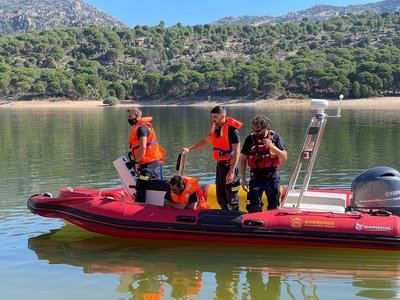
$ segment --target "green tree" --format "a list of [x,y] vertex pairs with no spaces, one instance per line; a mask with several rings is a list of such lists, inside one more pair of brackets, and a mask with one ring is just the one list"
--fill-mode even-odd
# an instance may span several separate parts
[[126,90],[124,86],[119,82],[114,82],[116,83],[111,83],[108,87],[109,90],[114,90],[115,92],[115,96],[120,100],[121,100],[125,99],[126,95]]

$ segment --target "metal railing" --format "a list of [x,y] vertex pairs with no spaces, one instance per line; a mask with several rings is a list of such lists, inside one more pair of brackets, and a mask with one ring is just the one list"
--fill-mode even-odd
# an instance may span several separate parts
[[316,158],[322,141],[322,137],[325,129],[328,117],[340,117],[341,109],[341,102],[344,96],[340,94],[340,100],[337,112],[335,116],[328,116],[325,112],[325,110],[328,106],[328,101],[321,99],[312,99],[311,104],[311,108],[314,112],[310,119],[299,155],[293,171],[289,181],[287,191],[281,203],[281,207],[283,207],[288,197],[290,192],[294,190],[300,173],[302,169],[303,165],[308,165],[296,204],[295,208],[299,208],[303,198],[304,194],[308,189],[309,184],[312,174]]

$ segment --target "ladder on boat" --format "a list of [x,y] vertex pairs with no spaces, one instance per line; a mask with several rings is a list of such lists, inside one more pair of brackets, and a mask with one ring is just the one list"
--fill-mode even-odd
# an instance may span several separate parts
[[[293,207],[299,208],[304,196],[308,189],[309,184],[317,155],[321,144],[322,138],[326,125],[328,116],[325,112],[325,110],[328,106],[328,101],[321,99],[312,99],[311,103],[311,107],[315,112],[311,117],[306,131],[302,146],[288,185],[287,191],[281,203],[281,207],[284,206],[289,196],[293,199],[294,196],[296,198]],[[306,170],[302,185],[300,190],[296,189],[296,184],[303,167],[306,167]],[[340,109],[341,101],[344,95],[340,95],[340,101],[337,113],[335,117],[340,117]]]

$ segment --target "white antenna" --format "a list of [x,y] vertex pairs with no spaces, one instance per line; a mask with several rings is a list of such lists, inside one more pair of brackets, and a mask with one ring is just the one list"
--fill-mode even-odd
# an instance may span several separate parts
[[339,97],[339,99],[340,99],[338,108],[336,117],[341,117],[341,106],[342,100],[344,97],[344,96],[342,93]]

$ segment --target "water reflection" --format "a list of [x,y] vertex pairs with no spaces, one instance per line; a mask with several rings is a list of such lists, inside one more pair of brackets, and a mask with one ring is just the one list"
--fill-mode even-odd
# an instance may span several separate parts
[[[77,186],[97,188],[106,188],[119,185],[118,176],[111,162],[127,151],[127,138],[130,128],[126,120],[126,111],[123,107],[114,109],[73,111],[63,110],[34,111],[18,110],[0,110],[0,173],[8,176],[0,176],[0,192],[8,197],[0,198],[0,208],[12,208],[16,203],[23,206],[28,195],[45,191],[56,193],[61,186]],[[400,111],[349,111],[343,111],[341,119],[330,119],[326,130],[310,184],[322,187],[349,187],[353,178],[366,169],[380,165],[386,165],[400,170],[400,155],[395,155],[400,147],[400,132],[399,127]],[[143,109],[144,115],[154,115],[154,125],[161,143],[167,151],[165,164],[163,172],[167,177],[175,173],[176,157],[183,146],[191,145],[205,136],[210,131],[210,121],[209,108],[185,107],[147,107]],[[295,163],[310,115],[308,110],[283,110],[258,107],[228,107],[229,114],[245,123],[240,132],[243,140],[250,131],[250,122],[256,114],[266,114],[272,119],[274,129],[282,135],[288,150],[289,158],[281,167],[282,184],[287,184],[290,173]],[[215,182],[215,165],[209,148],[189,153],[186,173],[197,177],[203,183]]]
[[[60,222],[31,215],[27,216],[26,201],[29,195],[48,191],[56,194],[61,186],[78,186],[90,188],[110,188],[121,184],[111,161],[127,151],[126,139],[130,129],[124,108],[91,110],[0,110],[0,175],[0,192],[3,196],[0,200],[1,238],[0,247],[3,251],[0,261],[3,271],[1,293],[3,299],[23,299],[29,293],[29,298],[62,298],[61,288],[75,289],[81,297],[67,293],[64,299],[81,298],[89,289],[91,298],[113,298],[105,295],[110,287],[103,282],[110,280],[119,298],[143,299],[147,295],[160,295],[164,298],[191,298],[208,299],[212,298],[271,299],[331,298],[352,299],[359,297],[382,298],[399,298],[399,259],[395,256],[372,252],[357,251],[351,252],[325,251],[321,253],[300,248],[293,250],[275,248],[253,249],[239,248],[232,246],[185,246],[161,242],[151,243],[139,241],[129,242],[73,232],[65,227],[50,234],[29,239],[29,247],[42,259],[58,266],[46,266],[59,273],[60,277],[54,278],[47,268],[41,270],[42,263],[35,260],[24,265],[32,257],[25,251],[15,251],[25,246],[27,237],[60,227]],[[311,184],[324,187],[349,187],[352,179],[363,170],[379,165],[387,165],[400,170],[400,157],[397,152],[400,147],[399,110],[343,110],[341,119],[330,119],[315,166]],[[183,107],[145,107],[143,113],[154,116],[154,125],[162,145],[168,150],[163,174],[169,176],[175,173],[174,165],[181,146],[190,145],[202,138],[210,129],[209,108]],[[282,183],[286,184],[296,159],[309,117],[309,111],[271,109],[258,107],[228,107],[228,113],[246,124],[241,130],[242,140],[250,131],[250,121],[256,114],[267,114],[272,120],[274,129],[282,135],[289,151],[289,159],[281,168]],[[186,173],[198,177],[202,183],[214,182],[215,166],[208,148],[189,154]],[[89,276],[91,280],[71,277],[61,264],[65,264],[76,271],[83,268],[82,277]],[[28,283],[36,288],[34,296]],[[20,289],[20,282],[24,283],[25,289]],[[62,288],[55,281],[63,282]]]
[[65,264],[82,268],[84,273],[119,274],[119,281],[115,283],[117,293],[121,293],[130,299],[152,299],[167,298],[182,299],[193,298],[210,299],[212,294],[217,299],[300,299],[319,299],[332,292],[332,288],[327,287],[334,281],[342,287],[337,294],[344,292],[348,295],[373,298],[395,298],[399,296],[400,257],[394,252],[332,249],[290,248],[277,247],[247,248],[234,245],[196,244],[184,245],[173,242],[157,242],[138,240],[122,240],[89,233],[71,225],[67,225],[50,233],[29,238],[28,248],[34,251],[40,260],[46,260],[51,264]]

